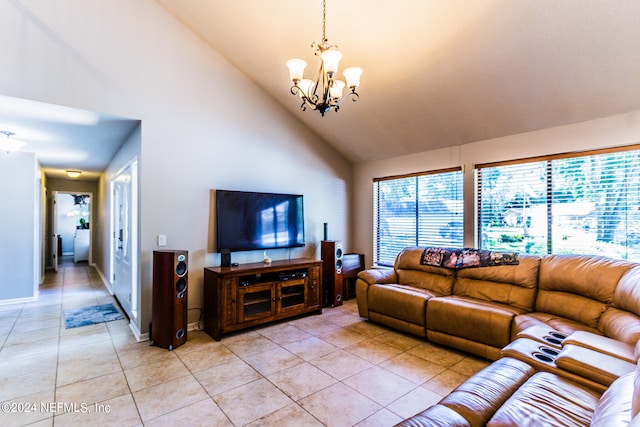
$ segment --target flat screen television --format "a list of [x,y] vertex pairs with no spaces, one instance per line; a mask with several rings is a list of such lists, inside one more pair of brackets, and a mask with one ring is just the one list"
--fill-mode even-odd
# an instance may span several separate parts
[[245,251],[300,247],[305,246],[303,202],[303,195],[216,190],[216,243],[218,253],[223,250],[236,251]]

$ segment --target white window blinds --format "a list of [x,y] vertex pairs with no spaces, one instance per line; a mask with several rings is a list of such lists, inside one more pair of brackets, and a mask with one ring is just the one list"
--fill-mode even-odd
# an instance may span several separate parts
[[515,251],[534,254],[565,253],[598,254],[620,259],[640,259],[640,151],[637,146],[593,151],[587,153],[567,154],[538,159],[530,159],[508,164],[477,165],[478,224],[481,233],[480,246],[485,249]]
[[374,264],[382,266],[392,266],[398,253],[407,246],[440,246],[463,247],[463,178],[462,167],[450,169],[400,176],[374,179]]

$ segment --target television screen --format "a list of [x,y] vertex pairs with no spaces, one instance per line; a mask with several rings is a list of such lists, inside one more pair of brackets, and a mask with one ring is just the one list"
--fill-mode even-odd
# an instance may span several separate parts
[[218,252],[223,250],[236,251],[263,250],[281,248],[301,247],[305,245],[303,205],[303,195],[297,195],[220,190],[216,190],[216,211],[217,223],[216,227]]

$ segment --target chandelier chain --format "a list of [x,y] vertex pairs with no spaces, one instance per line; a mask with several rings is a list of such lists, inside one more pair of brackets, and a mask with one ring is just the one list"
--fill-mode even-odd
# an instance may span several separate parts
[[323,15],[322,34],[322,40],[324,44],[327,41],[326,36],[326,0],[323,0]]

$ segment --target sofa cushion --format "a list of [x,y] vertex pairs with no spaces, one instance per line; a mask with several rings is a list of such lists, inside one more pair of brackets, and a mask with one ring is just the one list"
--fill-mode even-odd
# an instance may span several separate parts
[[635,376],[634,372],[630,372],[614,381],[601,397],[596,406],[591,423],[591,427],[608,427],[627,426],[631,420],[632,416],[632,404],[634,389],[634,380]]
[[640,265],[627,271],[618,282],[612,302],[613,307],[630,312],[640,317]]
[[377,284],[369,287],[368,292],[368,303],[369,311],[380,313],[415,324],[425,326],[425,314],[427,301],[435,295],[427,290],[405,285],[392,284],[386,285]]
[[635,265],[630,262],[614,260],[602,257],[574,255],[548,255],[542,259],[539,272],[539,289],[536,301],[535,311],[548,313],[583,323],[592,328],[597,328],[600,318],[613,299],[616,286],[623,275]]
[[[634,422],[640,415],[640,360],[636,367],[635,373],[634,384],[634,388],[632,406],[632,415]],[[640,340],[637,345],[637,348],[640,347]]]
[[540,257],[528,255],[520,255],[519,264],[511,266],[499,266],[463,269],[458,271],[453,289],[454,295],[496,302],[513,306],[531,312],[534,308],[538,283],[537,279],[540,263]]
[[460,414],[468,421],[471,426],[484,426],[496,411],[515,391],[521,385],[537,371],[525,362],[510,358],[502,358],[485,368],[468,379],[440,401],[441,405],[448,407]]
[[400,269],[397,271],[398,279],[398,283],[434,292],[440,295],[449,295],[451,294],[454,282],[454,276],[446,275],[442,275],[438,273],[428,272],[406,269]]
[[426,316],[426,325],[427,329],[483,343],[495,347],[502,347],[510,343],[511,333],[511,324],[514,317],[523,312],[523,310],[505,305],[482,300],[455,296],[430,299]]
[[553,374],[545,372],[539,372],[528,380],[502,405],[487,424],[487,426],[553,426],[557,427],[564,426],[588,426],[591,420],[600,395],[596,392]]
[[441,295],[451,295],[456,273],[455,270],[442,267],[437,267],[420,264],[420,258],[424,249],[420,247],[405,248],[396,258],[395,267],[398,276],[397,283],[408,285],[434,292]]
[[640,339],[640,267],[634,267],[626,272],[619,281],[614,294],[612,302],[612,306],[607,309],[601,318],[598,327],[604,334],[610,337],[633,345],[636,342]]
[[610,306],[602,315],[599,322],[598,329],[607,336],[620,341],[630,344],[632,344],[640,340],[640,317],[630,312],[618,309]]

